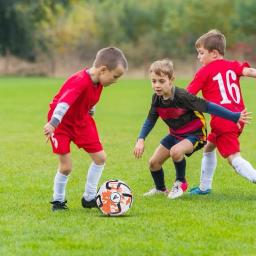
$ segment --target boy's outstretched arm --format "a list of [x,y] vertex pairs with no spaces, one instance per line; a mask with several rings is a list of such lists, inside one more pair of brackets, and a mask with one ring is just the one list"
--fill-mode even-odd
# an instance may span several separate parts
[[248,124],[252,118],[251,115],[252,114],[251,112],[247,112],[247,111],[245,108],[243,111],[239,112],[233,112],[223,107],[212,102],[207,102],[207,110],[206,112],[210,114],[216,115],[223,118],[230,120],[236,123],[242,122],[243,123]]
[[256,78],[256,69],[255,68],[251,68],[245,67],[242,72],[243,76]]

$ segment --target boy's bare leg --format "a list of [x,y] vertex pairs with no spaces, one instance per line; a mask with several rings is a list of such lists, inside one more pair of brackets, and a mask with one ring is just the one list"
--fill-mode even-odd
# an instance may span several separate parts
[[163,163],[169,158],[170,158],[170,153],[169,149],[166,148],[160,144],[156,149],[152,156],[151,157],[149,161],[149,168],[151,172],[153,172],[157,171],[162,168]]
[[190,140],[186,139],[184,139],[172,147],[170,151],[170,155],[174,162],[178,162],[182,160],[183,159],[185,154],[188,154],[193,152],[193,145]]
[[59,172],[63,174],[64,175],[68,176],[72,170],[72,166],[71,155],[70,153],[66,153],[68,154],[58,155],[59,159],[59,164],[58,168]]

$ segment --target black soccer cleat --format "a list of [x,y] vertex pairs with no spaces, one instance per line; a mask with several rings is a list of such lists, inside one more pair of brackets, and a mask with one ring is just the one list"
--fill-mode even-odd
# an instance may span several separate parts
[[64,210],[68,210],[67,204],[66,206],[67,201],[62,202],[58,201],[53,201],[49,203],[53,204],[52,205],[52,211]]
[[95,198],[89,201],[85,200],[84,196],[83,198],[82,196],[81,203],[84,208],[96,208],[98,207],[96,203],[96,199]]

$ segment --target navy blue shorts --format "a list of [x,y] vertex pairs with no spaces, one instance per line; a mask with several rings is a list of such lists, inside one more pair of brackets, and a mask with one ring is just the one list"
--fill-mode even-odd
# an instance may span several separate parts
[[[175,145],[181,141],[181,140],[170,134],[169,134],[163,138],[160,142],[160,144],[169,150]],[[198,137],[196,136],[189,136],[183,139],[187,139],[193,144],[194,148],[193,152],[188,154],[186,154],[186,156],[190,156],[196,151],[202,148],[206,143],[206,141],[204,141]]]

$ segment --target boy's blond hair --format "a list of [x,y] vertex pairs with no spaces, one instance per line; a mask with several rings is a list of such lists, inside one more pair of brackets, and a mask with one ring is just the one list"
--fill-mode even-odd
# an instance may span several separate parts
[[161,59],[163,60],[158,60],[152,63],[149,69],[149,73],[153,73],[152,72],[160,76],[163,74],[168,76],[170,80],[174,78],[174,73],[173,62],[171,60],[167,59]]
[[125,56],[123,52],[119,48],[113,47],[106,47],[108,48],[103,48],[97,52],[93,65],[93,66],[97,68],[102,66],[106,66],[109,70],[111,70],[115,69],[118,65],[121,65],[125,68],[123,69],[128,69],[128,64]]
[[197,39],[195,46],[197,48],[202,47],[209,51],[217,50],[221,55],[224,55],[225,53],[226,45],[226,41],[225,37],[219,30],[215,29],[211,30]]

